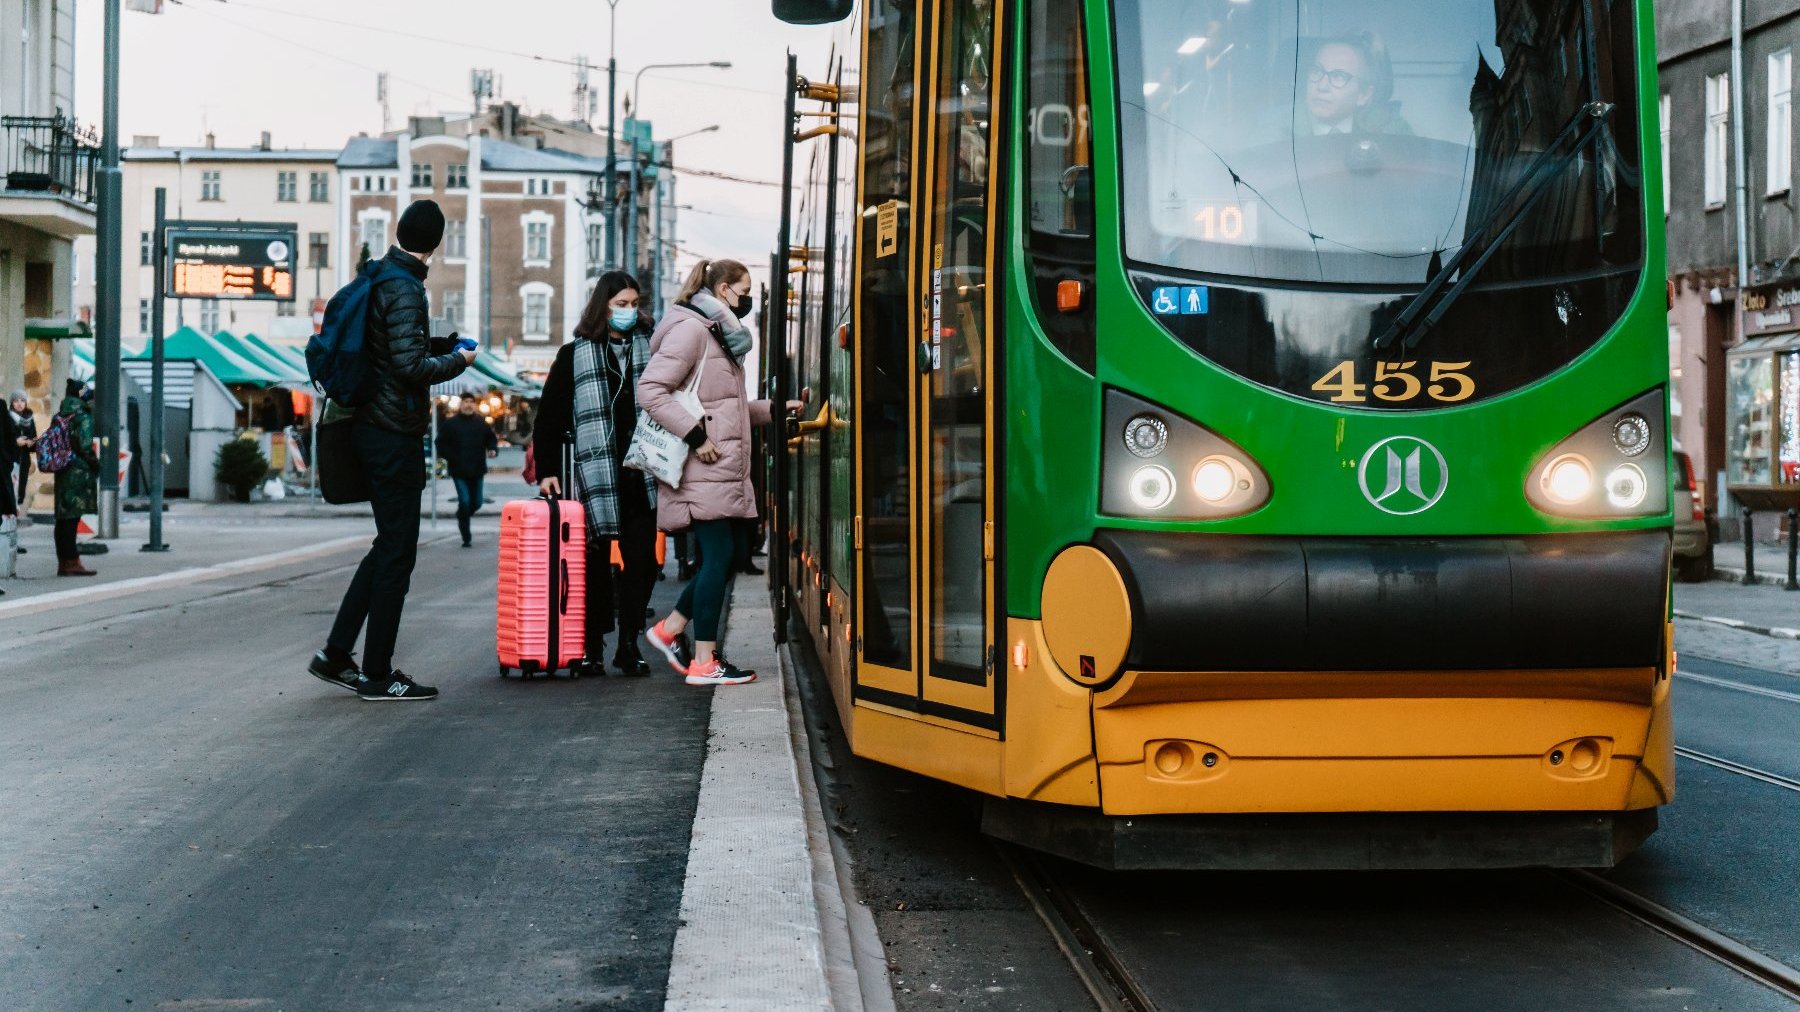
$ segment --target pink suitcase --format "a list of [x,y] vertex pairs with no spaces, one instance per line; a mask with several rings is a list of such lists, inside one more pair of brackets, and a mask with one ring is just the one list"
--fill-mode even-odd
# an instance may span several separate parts
[[496,643],[501,677],[515,670],[527,675],[570,669],[585,651],[585,603],[586,533],[583,506],[577,501],[541,498],[509,502],[503,507],[498,562]]

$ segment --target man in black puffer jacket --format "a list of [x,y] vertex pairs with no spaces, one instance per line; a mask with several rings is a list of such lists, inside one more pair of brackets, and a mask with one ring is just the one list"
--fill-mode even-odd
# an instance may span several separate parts
[[[434,356],[428,332],[429,309],[424,283],[429,258],[442,239],[446,220],[435,201],[420,200],[407,207],[396,227],[397,245],[388,251],[371,295],[365,352],[378,379],[375,395],[357,409],[354,439],[360,461],[368,473],[377,535],[345,594],[325,648],[315,655],[309,669],[315,676],[358,693],[364,700],[407,700],[436,698],[437,689],[419,684],[391,665],[397,631],[416,558],[420,523],[419,497],[428,477],[421,440],[430,426],[431,386],[463,373],[476,353],[449,347]],[[351,652],[366,620],[363,667],[359,669]]]

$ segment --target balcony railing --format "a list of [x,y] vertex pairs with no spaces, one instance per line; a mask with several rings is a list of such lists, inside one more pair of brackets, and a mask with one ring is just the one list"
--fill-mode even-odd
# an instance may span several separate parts
[[78,127],[72,118],[59,114],[51,117],[0,116],[0,158],[5,175],[0,180],[6,195],[25,193],[55,195],[83,204],[94,203],[94,185],[99,149],[94,131]]

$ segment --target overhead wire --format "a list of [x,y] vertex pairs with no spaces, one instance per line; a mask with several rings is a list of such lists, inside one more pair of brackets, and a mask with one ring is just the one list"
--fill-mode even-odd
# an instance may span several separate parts
[[[463,40],[421,34],[411,31],[247,3],[242,0],[210,0],[212,4],[358,30],[390,35],[410,40],[464,48],[550,65],[599,70],[601,65],[590,62],[516,50]],[[780,89],[763,89],[647,72],[651,79],[736,91],[757,95],[781,97]],[[170,0],[178,6],[191,6],[196,0]],[[637,72],[623,67],[619,73],[632,74]]]

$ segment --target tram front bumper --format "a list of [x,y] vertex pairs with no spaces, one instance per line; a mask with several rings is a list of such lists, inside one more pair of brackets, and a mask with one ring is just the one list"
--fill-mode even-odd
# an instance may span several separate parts
[[[1116,568],[1130,629],[1128,642],[1076,657],[1056,633],[1053,578],[1046,586],[1045,635],[1070,678],[1089,673],[1100,807],[1107,814],[1331,812],[1623,811],[1664,804],[1670,795],[1666,599],[1668,531],[1509,538],[1384,539],[1219,537],[1104,530],[1093,546]],[[1096,611],[1090,560],[1086,614]]]

